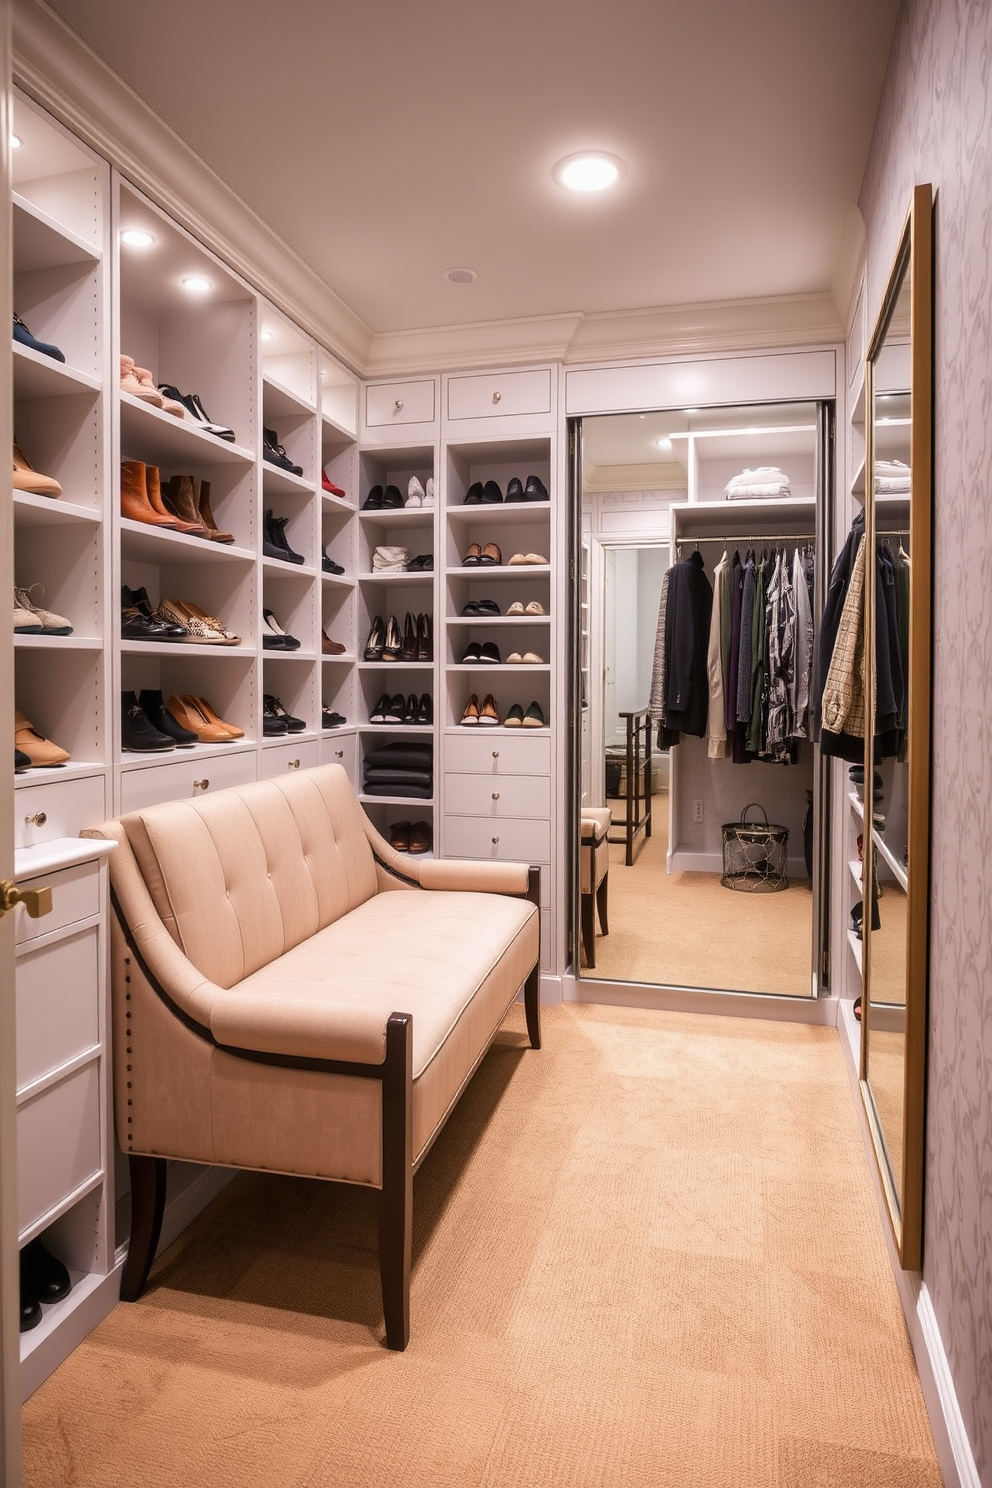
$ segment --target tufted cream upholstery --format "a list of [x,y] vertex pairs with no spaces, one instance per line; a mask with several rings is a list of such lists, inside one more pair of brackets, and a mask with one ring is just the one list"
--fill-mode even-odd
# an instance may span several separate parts
[[[528,988],[528,1024],[538,1044],[537,983],[540,948],[538,908],[528,900],[528,868],[520,864],[420,861],[396,854],[369,824],[341,767],[333,765],[136,812],[85,833],[117,841],[109,872],[117,911],[111,929],[117,1135],[143,1184],[152,1158],[171,1158],[308,1175],[380,1187],[390,1215],[403,1213],[401,1189],[449,1114],[523,984]],[[387,1023],[393,1013],[408,1014],[412,1076],[399,1076],[410,1116],[403,1127],[408,1177],[387,1176],[387,1155],[398,1150],[386,1120]],[[405,1288],[408,1314],[409,1222],[402,1222],[407,1282],[395,1282],[402,1269],[394,1246],[383,1265],[395,1283],[386,1319],[390,1347],[406,1346],[397,1286]],[[148,1258],[129,1295],[139,1296],[157,1236],[146,1200],[131,1243]],[[341,1068],[300,1068],[299,1060],[354,1063],[376,1076],[356,1076]]]

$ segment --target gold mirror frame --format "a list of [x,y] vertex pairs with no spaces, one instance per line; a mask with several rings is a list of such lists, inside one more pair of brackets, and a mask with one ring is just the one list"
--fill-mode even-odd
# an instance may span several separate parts
[[[905,995],[901,1129],[901,1152],[889,1153],[871,1082],[872,1003],[872,893],[879,851],[873,826],[875,807],[873,738],[876,700],[874,642],[865,645],[866,744],[864,761],[863,904],[863,981],[860,1086],[900,1262],[904,1269],[919,1270],[922,1264],[929,923],[932,515],[933,384],[932,379],[932,187],[924,184],[915,190],[866,360],[865,375],[866,441],[866,553],[875,554],[879,512],[875,498],[876,370],[909,274],[910,466],[909,518],[910,574],[909,639],[905,674],[909,689],[908,725],[906,730],[907,808]],[[866,562],[864,634],[875,637],[876,563]]]

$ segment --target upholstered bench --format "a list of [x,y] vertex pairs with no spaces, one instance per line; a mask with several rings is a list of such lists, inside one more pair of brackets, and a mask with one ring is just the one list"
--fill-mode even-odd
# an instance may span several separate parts
[[583,806],[581,810],[580,849],[580,924],[583,948],[587,966],[594,969],[596,963],[596,919],[597,909],[603,936],[608,935],[609,832],[612,820],[612,809]]
[[379,1252],[387,1346],[402,1350],[408,1342],[413,1177],[523,986],[530,1044],[539,1048],[539,872],[519,864],[411,859],[395,852],[371,826],[340,766],[332,766],[150,808],[88,830],[84,835],[113,839],[111,944],[117,1137],[130,1162],[133,1220],[121,1296],[134,1301],[144,1289],[160,1235],[167,1159],[303,1175],[379,1189]]

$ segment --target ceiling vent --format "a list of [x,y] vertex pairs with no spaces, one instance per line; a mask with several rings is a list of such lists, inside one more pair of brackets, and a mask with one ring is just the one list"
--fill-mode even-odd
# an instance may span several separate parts
[[449,283],[463,285],[472,283],[478,279],[478,272],[470,268],[454,267],[444,270],[441,277]]

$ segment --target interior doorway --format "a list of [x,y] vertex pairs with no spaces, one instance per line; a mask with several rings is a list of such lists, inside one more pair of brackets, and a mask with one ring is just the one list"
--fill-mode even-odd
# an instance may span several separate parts
[[[707,725],[697,733],[668,730],[658,687],[667,634],[661,593],[679,565],[691,560],[712,595],[722,564],[750,564],[762,573],[761,607],[773,572],[793,583],[802,573],[811,612],[816,598],[812,581],[827,480],[821,457],[822,415],[815,403],[595,417],[583,420],[577,497],[581,576],[578,625],[582,716],[576,843],[579,908],[577,974],[602,981],[808,997],[816,991],[817,896],[813,892],[813,807],[818,759],[804,712],[782,747],[770,748],[764,721],[769,701],[756,679],[752,747],[739,755],[713,747]],[[788,474],[779,496],[731,496],[734,478],[758,466]],[[727,860],[730,846],[741,850],[741,863]]]

